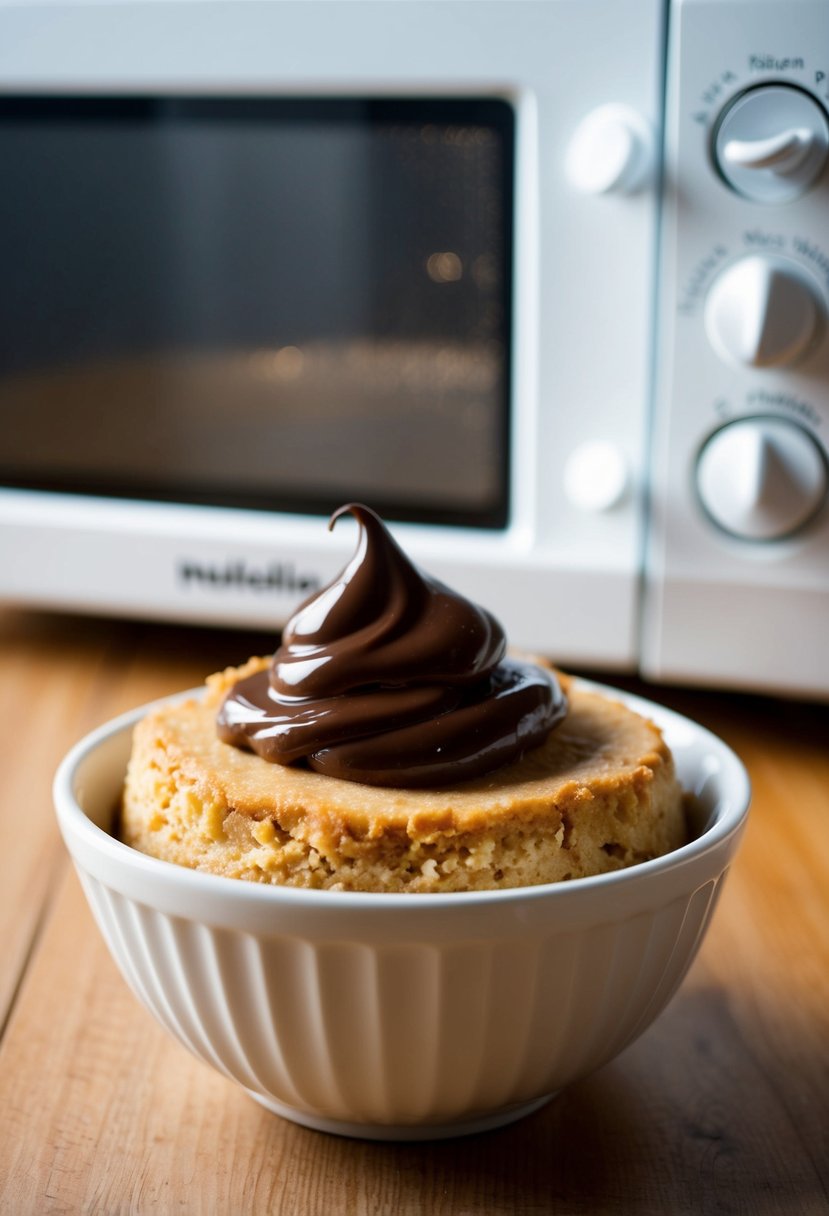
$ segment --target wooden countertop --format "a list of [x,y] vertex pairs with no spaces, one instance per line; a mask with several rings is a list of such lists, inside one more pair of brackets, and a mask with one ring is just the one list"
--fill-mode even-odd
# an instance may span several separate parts
[[272,647],[273,637],[6,611],[0,612],[0,1009],[0,1212],[16,1216],[52,1213],[249,1213],[402,1214],[635,1213],[640,1216],[686,1213],[816,1214],[829,1211],[829,707],[751,697],[625,685],[687,713],[722,735],[746,761],[754,785],[754,804],[747,835],[699,957],[673,1003],[640,1040],[604,1069],[570,1088],[537,1114],[501,1131],[445,1143],[393,1145],[339,1139],[303,1129],[268,1113],[169,1039],[129,993],[99,937],[56,830],[49,791],[54,768],[69,746],[93,726],[139,703],[198,683],[208,671]]

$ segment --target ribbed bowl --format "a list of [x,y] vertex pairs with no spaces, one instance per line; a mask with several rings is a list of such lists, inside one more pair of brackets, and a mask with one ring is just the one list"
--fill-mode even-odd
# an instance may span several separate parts
[[54,793],[60,826],[99,927],[118,965],[137,997],[184,1046],[284,1117],[318,1129],[370,1138],[415,1139],[462,1134],[504,1124],[536,1108],[565,1085],[609,1060],[646,1028],[672,997],[697,951],[743,828],[749,801],[749,784],[741,763],[720,740],[685,718],[615,690],[613,695],[660,724],[674,753],[681,781],[694,800],[698,831],[691,843],[663,858],[600,877],[512,890],[441,895],[359,894],[272,887],[204,874],[146,857],[108,834],[125,772],[134,723],[148,710],[145,706],[100,728],[73,748],[56,774]]

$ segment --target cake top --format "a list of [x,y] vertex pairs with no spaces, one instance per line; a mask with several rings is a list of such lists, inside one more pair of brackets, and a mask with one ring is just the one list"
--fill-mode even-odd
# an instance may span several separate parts
[[505,631],[490,614],[414,566],[373,511],[360,504],[350,504],[333,513],[329,527],[348,511],[358,520],[360,530],[356,555],[331,583],[302,604],[284,630],[283,641],[267,668],[238,680],[223,699],[217,715],[217,731],[222,742],[253,751],[266,760],[284,765],[303,764],[321,774],[370,785],[417,788],[453,784],[477,777],[517,760],[528,750],[540,746],[566,713],[566,699],[552,670],[506,657]]
[[232,668],[209,677],[206,699],[157,712],[147,719],[146,738],[164,738],[165,748],[188,781],[193,781],[203,796],[237,809],[250,818],[274,817],[285,830],[293,831],[301,821],[326,838],[345,833],[359,837],[404,832],[414,839],[430,839],[435,832],[472,832],[508,824],[517,829],[562,815],[589,811],[596,797],[607,795],[624,799],[649,789],[658,773],[672,771],[670,753],[657,727],[611,698],[572,686],[566,675],[561,677],[568,692],[569,713],[559,727],[548,734],[543,743],[512,762],[470,780],[429,789],[361,787],[351,782],[326,780],[306,766],[264,765],[248,751],[223,746],[212,727],[217,707],[240,676],[267,670],[272,659],[255,657],[240,669]]

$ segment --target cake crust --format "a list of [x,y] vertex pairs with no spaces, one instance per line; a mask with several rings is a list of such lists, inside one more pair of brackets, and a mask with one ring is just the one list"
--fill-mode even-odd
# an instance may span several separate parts
[[218,740],[214,714],[224,694],[238,679],[263,669],[270,660],[258,658],[209,678],[205,697],[154,710],[136,727],[123,800],[120,831],[125,842],[155,857],[229,877],[309,888],[413,893],[514,887],[575,878],[617,869],[669,852],[686,840],[683,803],[671,756],[658,728],[616,701],[581,688],[561,676],[569,696],[568,716],[543,744],[515,762],[485,776],[436,789],[394,789],[360,785],[299,768],[272,764]]

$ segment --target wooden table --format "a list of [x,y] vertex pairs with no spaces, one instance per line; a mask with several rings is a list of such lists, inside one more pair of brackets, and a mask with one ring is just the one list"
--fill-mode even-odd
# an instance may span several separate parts
[[53,1213],[363,1213],[497,1214],[540,1213],[750,1213],[813,1214],[829,1212],[829,707],[653,687],[644,692],[706,723],[730,742],[750,767],[755,804],[744,844],[700,955],[674,1002],[645,1035],[612,1064],[566,1091],[543,1110],[507,1129],[458,1141],[416,1145],[386,1145],[328,1137],[273,1117],[174,1043],[133,999],[102,944],[58,836],[49,795],[52,774],[61,756],[78,737],[103,720],[144,701],[198,683],[206,672],[273,647],[273,637],[0,611],[0,1015],[0,1212],[14,1216]]

